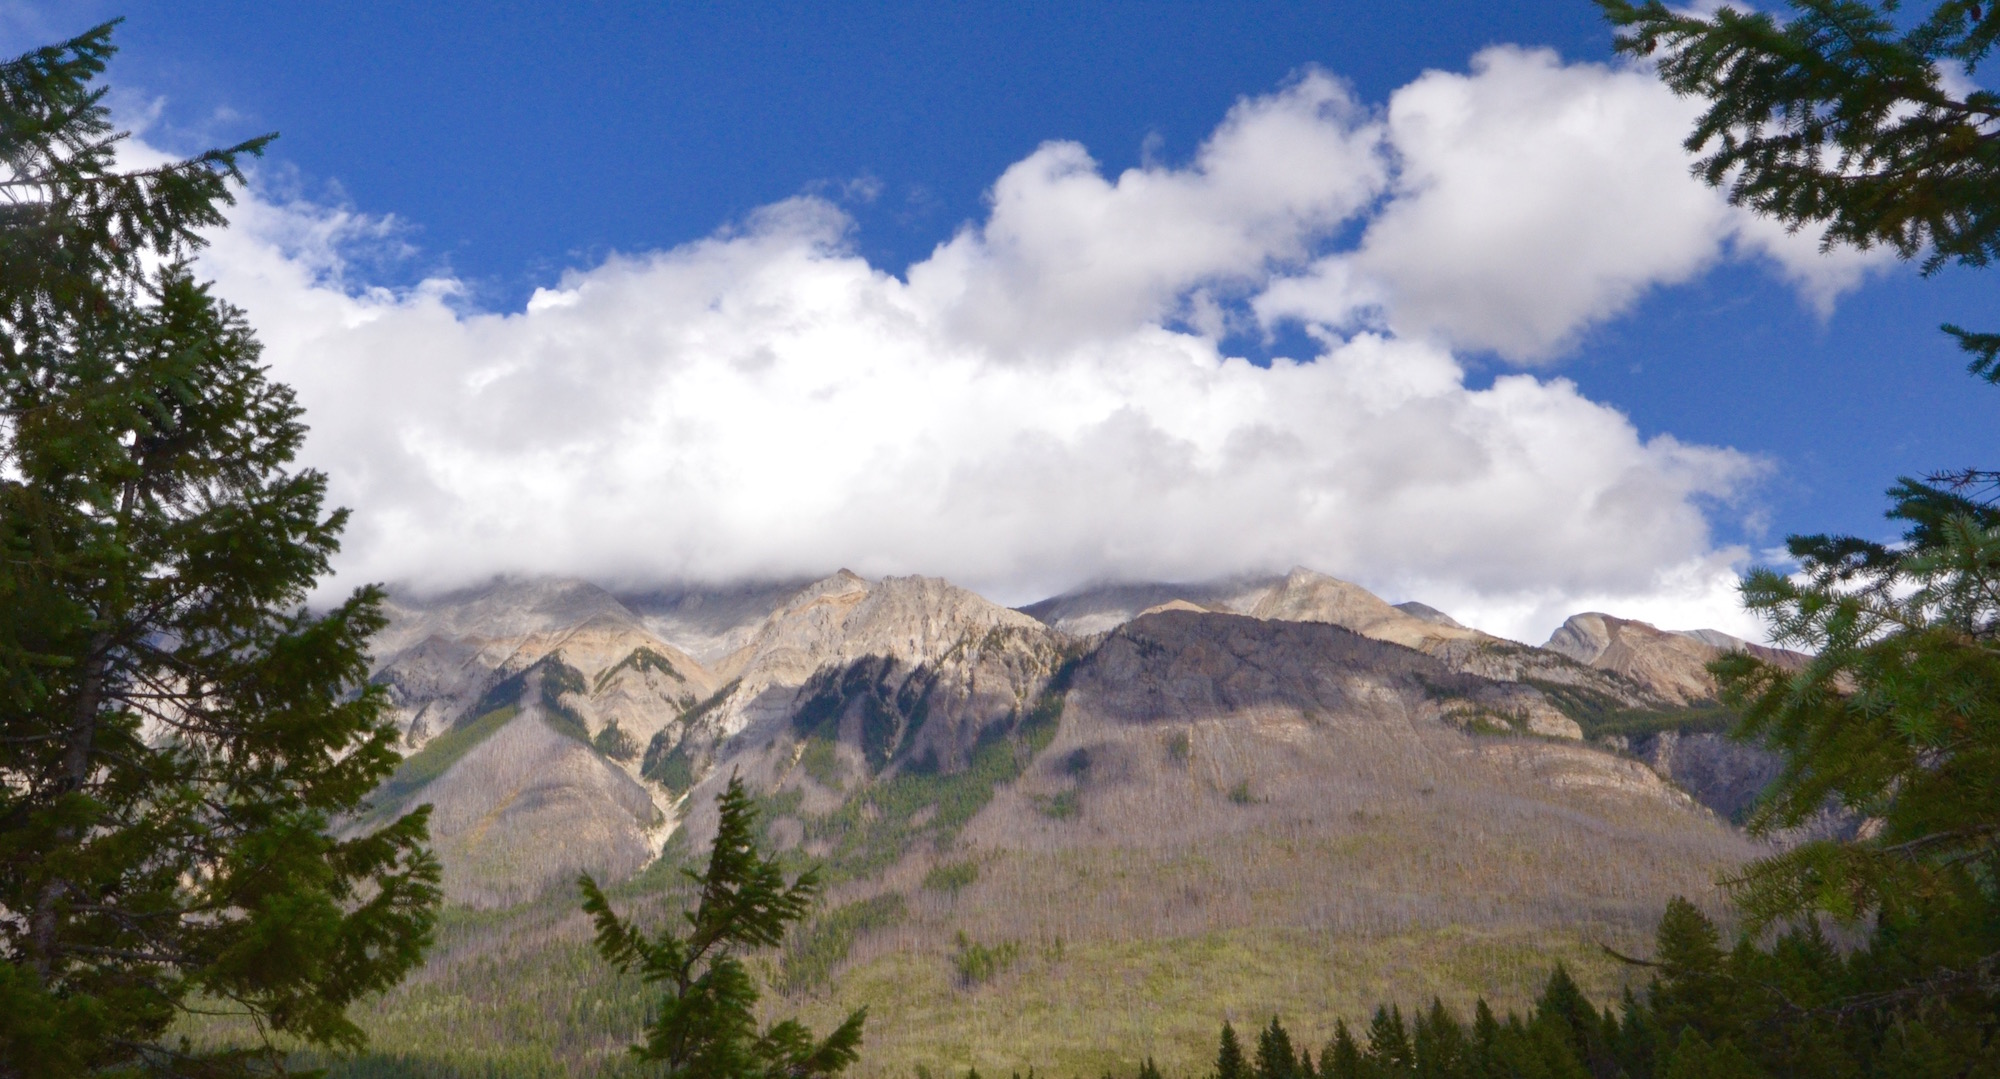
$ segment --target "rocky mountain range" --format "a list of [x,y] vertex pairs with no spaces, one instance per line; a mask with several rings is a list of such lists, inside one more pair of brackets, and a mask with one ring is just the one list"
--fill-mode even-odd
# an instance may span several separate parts
[[453,914],[422,972],[369,1006],[365,1024],[382,1052],[425,1060],[437,1045],[537,1074],[586,1074],[620,1057],[637,1000],[595,960],[570,882],[587,870],[642,920],[672,916],[684,866],[712,835],[714,794],[741,774],[761,805],[769,840],[798,866],[819,865],[829,889],[814,916],[756,967],[788,1011],[823,1026],[864,1002],[871,1012],[861,1075],[1056,1069],[1066,1074],[1130,1073],[1143,1052],[1177,1075],[1207,1067],[1219,1015],[1258,1025],[1277,1009],[1319,1035],[1382,999],[1522,1002],[1559,957],[1602,999],[1627,978],[1600,947],[1643,950],[1668,896],[1685,895],[1726,917],[1715,881],[1773,846],[1736,825],[1777,769],[1772,755],[1729,740],[1703,664],[1746,643],[1709,631],[1671,632],[1601,613],[1578,614],[1540,647],[1492,636],[1416,601],[1392,604],[1351,583],[1301,568],[1283,576],[1089,587],[1014,610],[936,578],[824,579],[617,593],[580,580],[501,580],[450,595],[396,595],[373,654],[408,755],[373,799],[376,818],[428,803]]
[[[1486,634],[1418,602],[1392,605],[1356,585],[1301,568],[1284,576],[1189,584],[1128,584],[1079,590],[1013,611],[942,580],[916,577],[870,581],[845,571],[814,581],[620,595],[575,579],[502,580],[457,594],[396,597],[375,647],[375,681],[386,687],[410,755],[374,801],[381,815],[429,802],[450,897],[480,906],[514,904],[586,870],[615,881],[638,871],[676,830],[698,847],[715,783],[740,771],[771,796],[796,798],[789,824],[804,844],[810,828],[900,777],[964,775],[1000,739],[1020,758],[1001,785],[1034,771],[1043,745],[1074,742],[1087,715],[1145,730],[1176,717],[1190,769],[1229,789],[1235,785],[1199,746],[1264,723],[1302,724],[1294,739],[1378,741],[1380,754],[1444,736],[1474,757],[1537,773],[1553,785],[1598,785],[1670,804],[1691,799],[1727,816],[1740,815],[1775,771],[1767,754],[1720,739],[1701,719],[1715,692],[1703,665],[1726,648],[1793,663],[1795,657],[1709,631],[1675,633],[1596,612],[1574,616],[1539,649]],[[938,834],[910,835],[910,850],[871,851],[872,862],[937,849]],[[1093,776],[1136,749],[1096,749]],[[1182,658],[1161,667],[1156,648]]]

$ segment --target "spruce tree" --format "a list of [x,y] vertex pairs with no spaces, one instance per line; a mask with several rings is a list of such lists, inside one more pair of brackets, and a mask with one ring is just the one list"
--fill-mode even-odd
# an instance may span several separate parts
[[1482,1077],[1497,1074],[1498,1060],[1498,1042],[1502,1028],[1484,998],[1480,997],[1476,1002],[1470,1050],[1475,1065],[1474,1074]]
[[1470,1062],[1464,1032],[1457,1019],[1445,1008],[1440,999],[1435,997],[1428,1013],[1418,1017],[1415,1025],[1413,1045],[1416,1072],[1420,1079],[1455,1079],[1466,1074]]
[[122,170],[98,79],[113,52],[111,23],[0,65],[0,510],[0,956],[0,1075],[17,1079],[140,1073],[226,1076],[282,1069],[282,1054],[268,1044],[212,1053],[162,1039],[190,1006],[248,1014],[257,1029],[323,1045],[357,1047],[363,1038],[345,1011],[356,998],[392,985],[421,958],[439,901],[422,810],[370,831],[351,824],[397,760],[381,691],[365,686],[367,638],[382,625],[378,591],[365,587],[331,610],[313,615],[304,604],[335,552],[345,513],[323,511],[324,476],[291,466],[305,433],[291,390],[267,378],[246,320],[194,277],[189,261],[207,229],[221,228],[243,160],[264,150],[265,138],[149,169]]
[[[1824,226],[1827,245],[1888,246],[1905,258],[1923,257],[1926,274],[1952,262],[1982,268],[2000,254],[2000,147],[1990,135],[2000,116],[2000,95],[1952,77],[1954,67],[1974,75],[2000,38],[2000,8],[1973,0],[1943,0],[1917,16],[1900,3],[1853,0],[1788,0],[1785,16],[1733,5],[1696,13],[1655,0],[1595,0],[1618,31],[1618,50],[1651,60],[1667,85],[1708,105],[1685,144],[1704,155],[1696,169],[1710,184],[1727,188],[1730,200],[1790,225]],[[2000,382],[2000,335],[1947,325],[1981,378]]]
[[1225,1021],[1220,1034],[1218,1051],[1213,1079],[1251,1079],[1252,1073],[1232,1025]]
[[821,890],[817,870],[809,870],[788,883],[776,858],[760,850],[758,811],[738,776],[733,775],[718,802],[718,829],[705,871],[684,870],[697,889],[696,907],[684,913],[685,933],[667,925],[650,938],[614,912],[607,897],[587,873],[579,878],[584,910],[594,920],[598,952],[619,971],[632,972],[660,990],[643,1041],[630,1048],[637,1060],[660,1065],[668,1079],[827,1079],[845,1070],[857,1057],[866,1008],[855,1010],[825,1039],[816,1039],[808,1028],[792,1019],[758,1031],[755,1009],[760,996],[740,953],[781,944],[789,926],[803,919]]
[[1726,1035],[1728,995],[1726,960],[1715,925],[1685,898],[1676,897],[1669,901],[1657,931],[1654,961],[1660,974],[1648,992],[1654,1021],[1668,1045],[1677,1042],[1684,1030],[1695,1029],[1706,1039]]
[[1299,1069],[1299,1063],[1294,1053],[1288,1033],[1275,1015],[1269,1025],[1260,1032],[1255,1057],[1255,1074],[1258,1079],[1296,1079]]
[[1363,1079],[1363,1064],[1361,1052],[1351,1032],[1343,1020],[1337,1020],[1334,1038],[1322,1049],[1320,1079]]
[[1414,1065],[1414,1055],[1407,1027],[1398,1006],[1378,1006],[1369,1028],[1366,1061],[1382,1074],[1399,1076],[1411,1072]]

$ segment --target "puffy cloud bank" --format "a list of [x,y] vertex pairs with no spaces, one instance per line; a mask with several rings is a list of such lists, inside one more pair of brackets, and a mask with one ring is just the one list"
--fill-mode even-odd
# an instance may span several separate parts
[[[574,272],[514,313],[465,313],[448,279],[398,293],[352,286],[341,251],[376,226],[354,215],[261,195],[248,198],[204,258],[221,294],[248,309],[276,375],[297,387],[313,428],[307,459],[330,474],[334,499],[355,509],[340,576],[444,587],[503,572],[557,572],[630,583],[856,571],[939,574],[1015,603],[1095,579],[1193,579],[1306,564],[1526,639],[1585,606],[1740,630],[1731,569],[1746,553],[1713,543],[1706,512],[1743,495],[1761,466],[1737,451],[1639,436],[1627,419],[1559,378],[1518,373],[1471,390],[1453,349],[1484,349],[1526,364],[1555,358],[1587,325],[1618,315],[1648,287],[1689,279],[1722,257],[1761,257],[1823,305],[1866,269],[1742,217],[1689,177],[1678,143],[1692,112],[1642,73],[1560,63],[1550,52],[1492,49],[1463,73],[1428,73],[1371,110],[1322,72],[1235,106],[1191,162],[1104,175],[1080,145],[1048,143],[997,178],[988,213],[898,277],[851,253],[845,216],[812,197],[781,202],[706,240]],[[1222,342],[1302,324],[1318,352],[1261,366],[1227,354]]]

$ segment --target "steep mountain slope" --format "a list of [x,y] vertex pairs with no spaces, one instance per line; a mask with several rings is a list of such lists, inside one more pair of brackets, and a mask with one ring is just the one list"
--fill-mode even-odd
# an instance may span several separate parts
[[648,790],[583,740],[583,731],[570,719],[548,711],[550,667],[538,665],[519,681],[520,697],[440,736],[408,760],[375,797],[373,820],[400,814],[419,804],[431,805],[430,834],[442,866],[444,891],[451,902],[483,907],[506,906],[534,898],[555,881],[572,879],[580,870],[620,880],[653,859],[667,822]]
[[[1583,743],[1514,733],[1520,713],[1548,695],[1534,684],[1479,677],[1440,657],[1329,624],[1178,610],[1140,616],[1090,644],[989,611],[939,582],[827,580],[787,604],[737,673],[809,670],[784,708],[754,716],[722,738],[672,857],[699,849],[707,794],[739,768],[760,794],[774,843],[824,865],[834,886],[819,914],[764,967],[790,1010],[820,1019],[865,1002],[872,1009],[862,1075],[910,1074],[913,1067],[1130,1072],[1143,1048],[1175,1074],[1203,1068],[1220,1018],[1259,1023],[1275,1009],[1317,1045],[1337,1015],[1353,1021],[1377,998],[1518,1001],[1553,956],[1566,957],[1600,996],[1619,983],[1594,944],[1636,947],[1671,894],[1714,900],[1713,879],[1760,849],[1636,760]],[[426,974],[372,1006],[378,1044],[424,1052],[442,1035],[483,1052],[520,1051],[542,1026],[513,1005],[523,992],[563,1017],[560,1063],[579,1067],[610,1058],[631,1010],[574,1003],[615,999],[607,974],[587,959],[588,927],[561,896],[455,929]],[[626,884],[620,905],[664,917],[670,865]],[[842,649],[815,635],[849,628],[867,644]],[[768,675],[760,699],[797,674]]]
[[[1573,737],[1614,728],[1628,712],[1652,724],[1615,743],[1726,815],[1739,814],[1771,763],[1756,750],[1689,740],[1685,751],[1661,751],[1653,717],[1698,699],[1689,664],[1715,651],[1711,642],[1601,615],[1581,615],[1557,636],[1562,649],[1536,649],[1471,629],[1417,602],[1397,607],[1337,577],[1298,568],[1287,575],[1195,585],[1118,585],[1074,593],[1029,607],[1054,625],[929,576],[869,580],[845,570],[779,594],[788,584],[660,591],[623,600],[585,581],[508,579],[435,599],[398,599],[379,643],[377,680],[388,685],[416,750],[383,795],[395,803],[436,802],[440,819],[488,820],[497,797],[447,770],[490,751],[515,759],[584,753],[633,780],[604,786],[595,770],[553,769],[536,797],[591,803],[621,836],[612,876],[636,870],[629,835],[679,825],[686,843],[705,843],[715,785],[740,770],[763,789],[796,796],[809,815],[851,806],[854,790],[985,770],[1011,780],[1027,761],[987,768],[981,753],[1002,742],[1030,755],[1055,732],[1037,719],[1068,668],[1121,638],[1118,628],[1081,638],[1057,628],[1154,622],[1162,612],[1194,617],[1234,617],[1246,625],[1323,625],[1381,644],[1367,661],[1421,679],[1434,717],[1467,731]],[[458,897],[495,902],[565,883],[569,867],[511,852],[564,841],[560,815],[529,816],[503,829],[470,829],[443,847]],[[848,836],[850,854],[875,872],[899,843],[956,829],[963,819],[943,829],[861,829]],[[1612,756],[1512,752],[1543,769]],[[525,703],[541,724],[521,727],[493,719],[499,708]],[[482,890],[470,865],[512,866],[503,882]],[[524,730],[544,727],[569,740],[518,748]],[[1170,708],[1189,689],[1170,678],[1149,688]],[[704,663],[662,635],[667,630],[711,659]],[[635,790],[649,800],[644,812],[627,804]],[[845,848],[820,840],[818,854]]]

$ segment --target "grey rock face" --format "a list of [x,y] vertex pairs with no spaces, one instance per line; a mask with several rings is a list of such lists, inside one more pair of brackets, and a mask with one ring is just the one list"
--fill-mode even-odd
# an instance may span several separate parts
[[1652,767],[1654,771],[1689,792],[1696,800],[1729,820],[1741,822],[1762,793],[1782,772],[1782,760],[1770,751],[1714,733],[1681,733],[1668,731],[1633,740],[1630,744],[1632,754]]

